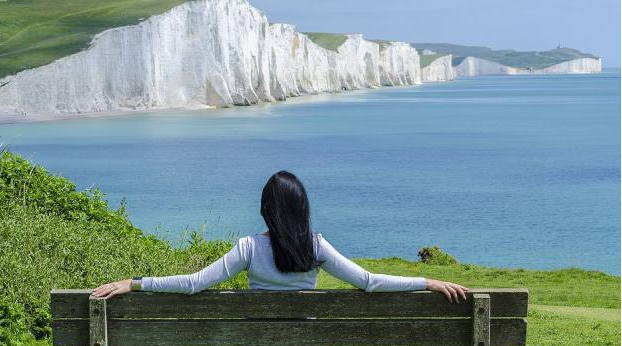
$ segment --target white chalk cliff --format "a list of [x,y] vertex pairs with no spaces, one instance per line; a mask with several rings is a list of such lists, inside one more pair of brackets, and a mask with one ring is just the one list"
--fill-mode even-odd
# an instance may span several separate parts
[[454,70],[452,67],[452,55],[445,55],[436,59],[426,66],[422,67],[421,72],[422,76],[421,78],[423,82],[439,82],[450,81],[454,79]]
[[566,61],[550,66],[538,69],[534,69],[520,68],[508,66],[495,62],[479,58],[471,57],[466,57],[461,63],[454,67],[454,72],[456,76],[500,75],[516,75],[539,74],[561,74],[584,73],[596,73],[601,72],[601,59],[585,58],[580,58]]
[[580,74],[587,73],[597,73],[601,72],[602,68],[601,63],[601,59],[585,58],[580,58],[563,62],[543,68],[539,69],[535,69],[530,72],[533,74],[555,74],[576,73]]
[[381,45],[363,39],[361,35],[347,35],[347,40],[335,51],[320,47],[303,34],[296,32],[293,26],[282,24],[269,24],[264,14],[243,0],[199,0],[185,3],[135,25],[116,28],[98,34],[87,49],[38,68],[24,71],[0,80],[0,116],[26,116],[172,108],[198,108],[212,106],[248,105],[260,102],[269,102],[299,95],[393,85],[411,85],[421,83],[418,53],[408,43],[390,42]]

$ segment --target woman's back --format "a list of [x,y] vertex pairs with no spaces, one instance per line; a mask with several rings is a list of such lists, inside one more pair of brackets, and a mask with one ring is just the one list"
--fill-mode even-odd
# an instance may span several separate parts
[[[247,272],[250,289],[281,290],[302,290],[315,288],[317,283],[318,267],[307,272],[282,272],[276,267],[269,237],[262,234],[257,234],[241,238],[238,242],[238,246],[242,246],[242,250],[245,251],[248,259]],[[319,259],[319,240],[322,235],[314,234],[313,238],[314,256]]]

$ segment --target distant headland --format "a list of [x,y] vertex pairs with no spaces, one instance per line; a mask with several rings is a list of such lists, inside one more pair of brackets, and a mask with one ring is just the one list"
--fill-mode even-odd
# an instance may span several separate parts
[[[601,58],[572,48],[559,46],[549,51],[517,51],[509,49],[495,50],[487,47],[467,46],[445,43],[412,43],[410,44],[425,55],[430,57],[426,60],[434,60],[444,56],[451,56],[451,63],[456,76],[534,74],[596,73],[601,72]],[[422,56],[422,66],[424,60]]]

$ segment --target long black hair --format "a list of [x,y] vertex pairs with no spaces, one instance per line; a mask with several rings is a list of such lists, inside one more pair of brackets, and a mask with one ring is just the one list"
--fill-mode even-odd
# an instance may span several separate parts
[[317,260],[314,255],[313,244],[313,235],[310,225],[310,208],[305,188],[298,178],[292,173],[285,171],[280,171],[271,176],[263,189],[261,201],[261,214],[268,229],[272,249],[276,266],[281,272],[307,272],[318,266]]

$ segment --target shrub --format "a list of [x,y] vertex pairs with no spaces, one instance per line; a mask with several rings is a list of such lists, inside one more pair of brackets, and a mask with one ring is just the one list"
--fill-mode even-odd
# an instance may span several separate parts
[[109,208],[102,192],[97,189],[82,191],[77,191],[75,184],[63,177],[52,175],[42,167],[33,165],[24,159],[8,151],[0,151],[0,202],[4,203],[13,202],[25,207],[35,208],[39,211],[48,214],[57,215],[66,219],[75,220],[81,219],[109,223],[121,228],[131,229],[140,232],[125,218],[123,205],[117,212]]
[[422,263],[433,265],[451,265],[459,263],[456,258],[448,254],[443,252],[437,245],[433,247],[425,247],[421,249],[418,253]]
[[[233,244],[227,241],[207,241],[199,232],[192,232],[187,239],[178,239],[180,246],[174,247],[169,243],[152,235],[146,235],[128,221],[122,209],[111,210],[100,192],[77,191],[75,185],[66,179],[49,174],[45,169],[33,165],[16,155],[6,152],[0,154],[0,345],[14,345],[51,344],[51,318],[49,306],[49,293],[52,288],[92,288],[106,282],[128,278],[136,275],[149,276],[160,276],[194,272],[210,264],[229,250]],[[243,288],[247,286],[246,275],[242,274],[221,284],[218,288]]]
[[11,301],[5,297],[0,297],[0,345],[13,346],[18,346],[32,344],[36,343],[34,336],[30,332],[28,326],[28,319],[23,305]]

